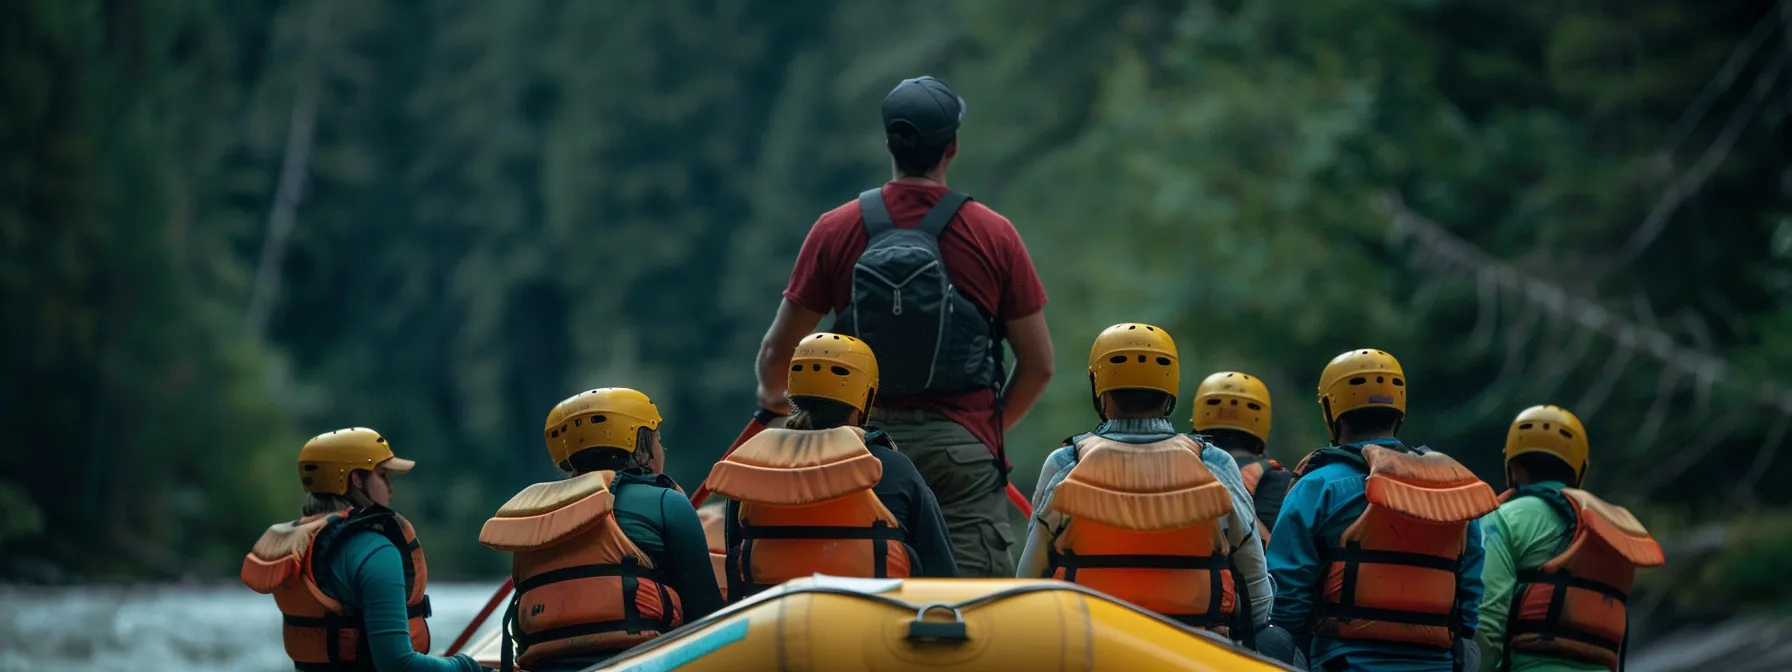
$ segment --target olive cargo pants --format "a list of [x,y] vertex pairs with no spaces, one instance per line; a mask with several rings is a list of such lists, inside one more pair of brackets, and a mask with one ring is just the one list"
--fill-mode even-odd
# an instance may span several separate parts
[[1016,538],[1009,516],[1004,477],[991,450],[964,427],[938,412],[915,409],[872,409],[871,422],[887,433],[899,452],[911,459],[938,501],[946,523],[961,578],[1013,578],[1016,566],[1010,552]]

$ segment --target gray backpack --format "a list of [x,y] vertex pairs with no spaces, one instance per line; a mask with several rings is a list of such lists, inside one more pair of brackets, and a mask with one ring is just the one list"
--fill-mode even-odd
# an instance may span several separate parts
[[868,238],[867,247],[854,266],[851,304],[836,319],[834,331],[860,338],[870,346],[880,365],[879,398],[962,393],[982,388],[1000,388],[1004,379],[1000,323],[955,290],[939,252],[938,238],[970,197],[949,190],[915,228],[897,229],[884,202],[881,187],[862,192],[859,201]]

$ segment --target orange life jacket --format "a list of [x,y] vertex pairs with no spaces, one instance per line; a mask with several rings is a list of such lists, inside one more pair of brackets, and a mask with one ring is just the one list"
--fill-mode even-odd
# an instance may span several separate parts
[[1051,507],[1070,519],[1047,553],[1052,578],[1085,585],[1195,627],[1226,633],[1240,600],[1228,553],[1230,547],[1219,522],[1234,511],[1230,494],[1201,460],[1197,442],[1181,435],[1150,444],[1127,444],[1088,434],[1076,440],[1077,463],[1052,492]]
[[1492,488],[1449,456],[1420,447],[1409,453],[1369,443],[1361,448],[1360,459],[1348,450],[1328,447],[1309,456],[1296,470],[1296,478],[1329,461],[1345,461],[1366,470],[1366,509],[1340,537],[1338,548],[1320,549],[1327,562],[1320,617],[1314,633],[1333,639],[1396,642],[1450,649],[1459,633],[1453,632],[1460,561],[1467,547],[1468,524],[1499,507]]
[[300,671],[373,670],[373,663],[360,612],[323,593],[315,575],[317,559],[327,556],[335,544],[354,532],[371,531],[385,535],[401,552],[407,589],[407,614],[412,648],[425,654],[432,644],[426,620],[430,614],[430,604],[426,594],[427,568],[424,553],[409,522],[385,507],[376,506],[315,515],[271,526],[254,545],[242,564],[240,578],[249,589],[272,595],[283,616],[283,641],[287,653]]
[[1502,494],[1501,501],[1527,495],[1545,497],[1563,513],[1573,532],[1564,550],[1535,569],[1519,571],[1506,633],[1507,644],[1504,650],[1579,661],[1618,670],[1627,636],[1626,603],[1637,568],[1665,565],[1663,551],[1629,510],[1604,502],[1586,491],[1562,487],[1559,497],[1526,488]]
[[[1240,471],[1245,488],[1254,498],[1265,474],[1271,471],[1285,471],[1283,465],[1274,459],[1259,457],[1237,458],[1240,465]],[[1256,520],[1263,546],[1267,549],[1270,541],[1273,519],[1267,522],[1259,515]]]
[[512,606],[519,652],[517,664],[524,668],[564,657],[623,650],[652,639],[682,624],[681,602],[648,557],[622,533],[614,515],[613,472],[600,470],[561,481],[533,484],[512,497],[482,528],[479,541],[490,548],[513,553],[513,576],[516,592]]
[[704,506],[697,511],[704,530],[714,574],[723,599],[727,599],[725,521],[724,506]]
[[910,575],[910,557],[899,522],[872,491],[882,476],[882,464],[864,445],[864,431],[854,426],[823,430],[765,429],[713,467],[707,481],[713,492],[737,501],[740,538],[727,551],[727,595],[734,601],[789,580],[817,573],[845,577],[902,578]]

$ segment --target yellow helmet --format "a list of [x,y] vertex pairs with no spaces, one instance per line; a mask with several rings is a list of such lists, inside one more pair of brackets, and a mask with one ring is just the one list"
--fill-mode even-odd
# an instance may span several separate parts
[[816,333],[804,338],[795,349],[787,382],[787,395],[793,398],[801,396],[826,398],[847,404],[863,413],[868,413],[875,399],[879,378],[877,360],[869,345],[854,337],[830,333]]
[[1206,377],[1196,390],[1192,420],[1193,429],[1197,432],[1219,429],[1228,429],[1244,432],[1266,442],[1270,433],[1271,407],[1269,391],[1262,381],[1250,375],[1238,372],[1219,372]]
[[1351,411],[1368,408],[1391,408],[1403,415],[1406,408],[1406,388],[1402,367],[1392,355],[1380,350],[1358,349],[1339,354],[1323,369],[1318,388],[1318,398],[1326,424],[1333,440],[1337,438],[1337,418]]
[[631,452],[636,451],[639,429],[657,430],[663,418],[650,398],[641,392],[627,388],[600,388],[579,393],[560,402],[549,412],[544,429],[544,437],[554,464],[563,464],[574,454],[585,449],[602,447],[617,448]]
[[1504,459],[1508,467],[1514,458],[1522,454],[1540,452],[1556,456],[1576,472],[1576,483],[1567,484],[1575,487],[1584,478],[1589,462],[1589,444],[1584,428],[1577,417],[1565,409],[1550,404],[1529,407],[1518,414],[1509,429],[1504,450]]
[[1112,390],[1125,389],[1147,389],[1160,391],[1169,395],[1172,401],[1166,412],[1173,409],[1180,382],[1179,356],[1173,340],[1168,332],[1158,327],[1141,323],[1120,323],[1105,329],[1095,340],[1090,351],[1088,368],[1097,411],[1102,411],[1101,395]]
[[302,447],[298,457],[300,479],[305,491],[311,493],[346,495],[352,470],[370,470],[380,466],[393,473],[406,473],[416,465],[413,461],[396,457],[387,442],[377,431],[367,428],[355,427],[333,431],[313,437]]

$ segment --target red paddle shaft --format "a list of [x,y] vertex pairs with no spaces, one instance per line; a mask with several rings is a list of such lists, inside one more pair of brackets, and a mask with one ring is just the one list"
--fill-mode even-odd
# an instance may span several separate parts
[[[753,418],[722,455],[724,460],[743,444],[767,428],[772,421],[778,416],[768,411],[761,410],[756,412]],[[690,498],[693,508],[701,507],[711,491],[706,480]]]

